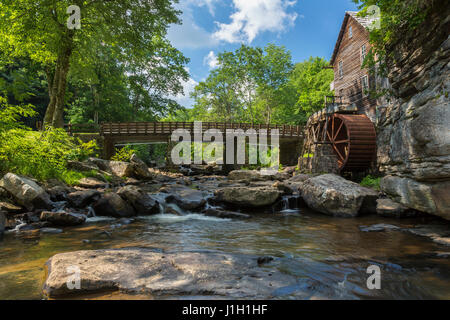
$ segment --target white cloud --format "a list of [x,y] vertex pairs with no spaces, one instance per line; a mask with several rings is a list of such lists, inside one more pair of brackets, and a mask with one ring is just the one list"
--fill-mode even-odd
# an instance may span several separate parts
[[221,41],[225,41],[230,43],[243,42],[251,43],[255,38],[259,34],[266,31],[273,32],[284,32],[288,27],[292,27],[297,17],[297,13],[289,13],[288,9],[294,5],[297,1],[281,0],[232,0],[236,11],[230,16],[231,20],[230,24],[215,22],[218,26],[218,30],[213,34],[213,38]]
[[214,39],[211,33],[198,25],[195,21],[193,14],[193,7],[207,6],[212,16],[214,13],[214,4],[217,0],[183,0],[176,7],[183,12],[179,19],[183,20],[181,25],[171,25],[168,32],[168,38],[175,47],[180,49],[187,48],[193,49],[197,48],[214,46],[218,44],[218,40]]
[[204,65],[207,65],[211,68],[209,69],[213,69],[217,67],[219,63],[218,59],[214,52],[215,51],[210,51],[208,55],[204,57],[203,62]]
[[201,6],[206,6],[208,9],[210,14],[213,16],[215,15],[215,3],[219,1],[217,0],[186,0],[190,3],[194,5]]

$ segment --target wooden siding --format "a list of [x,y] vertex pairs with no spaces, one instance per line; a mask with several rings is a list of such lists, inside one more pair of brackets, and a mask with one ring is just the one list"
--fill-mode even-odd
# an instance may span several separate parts
[[[370,99],[363,93],[362,84],[362,77],[367,76],[369,80],[369,88],[373,88],[375,84],[375,79],[371,77],[366,69],[362,69],[361,50],[362,46],[366,45],[366,54],[370,51],[369,32],[357,21],[353,17],[349,16],[345,26],[345,30],[336,55],[333,66],[335,77],[334,84],[335,96],[343,96],[345,102],[356,104],[360,114],[366,114],[370,119],[375,120],[376,100]],[[339,76],[339,64],[342,60],[343,66],[343,77]],[[349,39],[349,28],[351,25],[353,35]]]

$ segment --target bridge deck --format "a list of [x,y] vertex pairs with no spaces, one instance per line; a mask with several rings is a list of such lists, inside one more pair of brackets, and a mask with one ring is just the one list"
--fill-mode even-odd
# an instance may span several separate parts
[[[195,129],[194,122],[130,122],[128,123],[102,123],[100,126],[100,134],[104,136],[111,136],[156,135],[160,136],[163,135],[170,136],[175,129],[185,129],[192,133],[197,133]],[[236,123],[214,122],[202,122],[202,133],[210,129],[217,129],[225,134],[227,129],[241,129],[245,131],[249,129],[254,129],[259,133],[260,130],[267,130],[267,134],[270,135],[274,129],[278,130],[280,137],[303,137],[303,130],[301,126],[285,125],[268,125],[262,124]]]

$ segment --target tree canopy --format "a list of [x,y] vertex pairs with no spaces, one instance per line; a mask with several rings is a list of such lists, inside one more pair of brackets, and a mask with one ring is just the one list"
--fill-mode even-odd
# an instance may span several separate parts
[[293,65],[290,52],[284,47],[270,44],[264,48],[252,47],[243,45],[233,52],[223,52],[218,55],[218,67],[212,70],[206,80],[198,84],[192,95],[195,100],[194,108],[180,111],[174,116],[170,117],[171,120],[191,120],[266,123],[299,124],[305,123],[310,114],[323,108],[324,96],[333,94],[330,90],[330,84],[333,79],[333,70],[326,69],[328,62],[321,58],[311,58],[309,60]]
[[[69,99],[76,108],[85,98],[94,101],[92,108],[100,107],[109,103],[108,99],[115,99],[118,105],[126,100],[139,112],[149,110],[165,114],[164,110],[178,107],[175,102],[164,97],[182,92],[181,80],[185,80],[189,77],[183,66],[189,61],[180,52],[171,46],[165,36],[169,24],[179,23],[179,12],[173,8],[173,1],[167,0],[141,1],[135,0],[87,1],[83,0],[5,0],[0,3],[0,64],[6,66],[17,63],[18,59],[25,59],[40,66],[46,77],[49,100],[45,115],[45,123],[57,127],[62,127],[64,108]],[[66,22],[70,16],[67,10],[70,5],[77,5],[81,11],[81,29],[69,29]],[[73,79],[72,88],[75,92],[70,98],[66,94],[68,78]],[[90,88],[91,93],[76,94],[76,87]],[[119,81],[115,89],[109,75]],[[108,88],[116,94],[112,96],[104,92]],[[73,111],[72,116],[80,112]]]

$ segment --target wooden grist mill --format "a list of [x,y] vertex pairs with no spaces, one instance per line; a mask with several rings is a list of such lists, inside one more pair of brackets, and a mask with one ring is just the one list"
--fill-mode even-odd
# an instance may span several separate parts
[[341,97],[325,97],[326,108],[312,115],[308,120],[305,130],[305,138],[303,146],[302,154],[299,160],[299,167],[302,171],[318,173],[329,172],[337,173],[365,171],[369,169],[376,156],[376,133],[374,125],[368,117],[364,114],[357,114],[358,108],[352,104],[344,104]]

